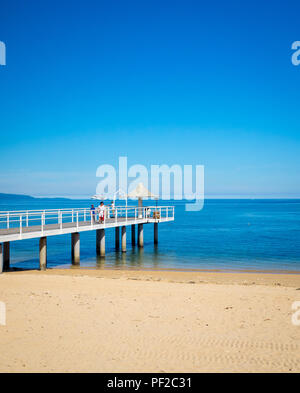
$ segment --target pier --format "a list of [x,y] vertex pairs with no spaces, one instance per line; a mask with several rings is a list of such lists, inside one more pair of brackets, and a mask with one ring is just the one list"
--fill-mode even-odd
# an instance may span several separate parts
[[153,234],[154,244],[158,244],[158,224],[173,221],[175,216],[174,206],[158,206],[134,207],[131,206],[127,207],[122,207],[106,208],[104,220],[100,224],[97,210],[94,212],[87,208],[35,210],[19,211],[4,211],[0,212],[0,273],[10,269],[10,242],[28,239],[39,238],[39,258],[40,270],[46,270],[47,266],[47,237],[67,234],[71,234],[71,249],[72,265],[80,265],[80,232],[89,231],[96,231],[96,253],[98,256],[105,257],[105,231],[111,228],[115,228],[115,248],[118,252],[120,248],[120,232],[121,234],[121,252],[126,253],[126,245],[127,227],[131,226],[131,240],[132,246],[136,246],[136,229],[137,231],[137,243],[138,247],[144,247],[144,236],[143,225],[148,224],[153,224]]

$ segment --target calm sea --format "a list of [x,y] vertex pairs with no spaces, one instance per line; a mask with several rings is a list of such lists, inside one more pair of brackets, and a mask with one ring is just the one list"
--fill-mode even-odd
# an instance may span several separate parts
[[[236,270],[285,270],[300,271],[300,200],[206,200],[203,211],[197,212],[185,212],[185,203],[181,201],[159,202],[159,205],[175,205],[175,222],[159,224],[159,244],[156,248],[153,243],[153,225],[144,225],[145,248],[141,251],[136,248],[132,250],[130,243],[130,231],[127,236],[128,244],[128,252],[124,255],[114,252],[114,229],[106,230],[106,255],[105,260],[97,259],[95,249],[95,232],[89,232],[81,233],[81,267],[110,268],[120,268],[207,269]],[[47,209],[90,206],[91,200],[66,200],[36,199],[31,201],[14,200],[9,203],[0,199],[0,210]],[[38,267],[38,239],[12,242],[11,247],[11,262],[13,267],[34,269]],[[48,267],[70,267],[70,235],[62,235],[48,238]]]

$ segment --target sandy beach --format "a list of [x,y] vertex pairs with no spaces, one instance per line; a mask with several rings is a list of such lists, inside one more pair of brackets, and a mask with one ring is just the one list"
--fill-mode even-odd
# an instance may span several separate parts
[[6,304],[6,326],[0,326],[0,372],[300,372],[300,327],[292,324],[292,303],[300,300],[300,275],[294,274],[198,272],[93,270],[76,269],[42,271],[7,272],[0,276],[0,300]]

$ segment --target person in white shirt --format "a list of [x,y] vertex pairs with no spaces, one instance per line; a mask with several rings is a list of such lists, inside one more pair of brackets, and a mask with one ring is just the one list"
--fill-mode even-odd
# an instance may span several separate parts
[[105,207],[103,202],[101,202],[98,208],[99,218],[99,223],[103,223],[105,218]]

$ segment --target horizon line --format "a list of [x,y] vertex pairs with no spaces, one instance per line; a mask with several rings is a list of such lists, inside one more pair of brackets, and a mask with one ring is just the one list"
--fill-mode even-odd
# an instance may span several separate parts
[[[300,195],[286,194],[265,194],[251,195],[247,194],[243,195],[237,194],[206,194],[203,199],[253,199],[300,199]],[[74,200],[84,199],[87,200],[92,200],[92,196],[84,194],[26,194],[4,193],[0,193],[1,194],[9,196],[31,197],[37,199],[51,199],[60,198]],[[197,200],[195,198],[183,198],[179,195],[164,199],[161,194],[158,199],[164,201],[170,200],[175,201],[185,201],[189,202]],[[111,195],[105,198],[101,198],[104,200],[112,200]],[[115,200],[125,200],[126,198],[119,197]],[[146,200],[154,200],[157,198],[143,198]],[[130,200],[134,200],[136,199],[128,198]]]

